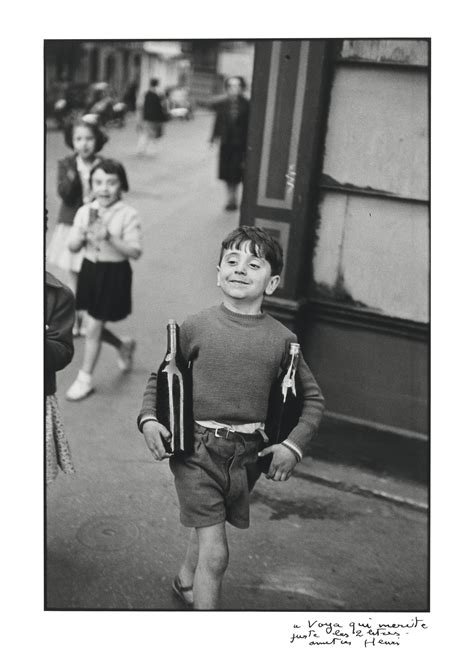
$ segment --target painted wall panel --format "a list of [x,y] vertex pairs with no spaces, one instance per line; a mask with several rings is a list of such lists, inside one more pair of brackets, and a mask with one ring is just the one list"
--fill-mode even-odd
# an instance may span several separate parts
[[326,285],[331,289],[335,287],[340,266],[340,249],[343,241],[348,195],[341,193],[329,192],[324,195],[323,201],[319,208],[321,217],[317,235],[318,239],[314,254],[313,264],[314,268],[314,279],[320,285]]
[[323,172],[342,184],[350,184],[364,188],[368,187],[392,193],[399,196],[424,200],[428,200],[428,80],[425,72],[366,68],[357,66],[348,68],[340,67],[336,69],[330,105]]
[[395,63],[427,66],[428,62],[428,41],[414,40],[382,39],[369,40],[361,39],[355,40],[344,40],[340,58],[368,61]]
[[355,301],[390,316],[422,322],[428,322],[428,290],[429,268],[428,231],[428,209],[425,205],[355,195],[335,196],[328,192],[320,206],[321,224],[314,259],[314,279],[317,284],[327,285],[337,293],[342,291]]
[[427,343],[357,328],[349,328],[317,320],[313,327],[309,328],[304,343],[304,355],[319,381],[325,396],[327,409],[339,414],[422,433],[428,433],[428,362],[429,352]]

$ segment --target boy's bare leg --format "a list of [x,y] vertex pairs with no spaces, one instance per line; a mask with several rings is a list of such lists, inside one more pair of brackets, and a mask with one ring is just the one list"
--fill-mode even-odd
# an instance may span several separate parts
[[[186,555],[179,571],[178,576],[183,587],[193,586],[195,573],[198,561],[198,540],[196,530],[192,528],[189,540]],[[193,602],[192,592],[184,592],[183,595],[190,604]]]
[[195,570],[193,591],[194,597],[194,609],[208,610],[217,609],[220,602],[221,586],[223,577],[228,564],[229,553],[226,535],[225,521],[212,526],[196,529],[199,549],[197,566]]

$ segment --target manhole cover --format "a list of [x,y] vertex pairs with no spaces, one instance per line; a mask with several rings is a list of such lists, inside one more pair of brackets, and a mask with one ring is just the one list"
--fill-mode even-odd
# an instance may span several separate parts
[[77,539],[85,546],[98,550],[110,551],[122,549],[130,545],[138,538],[139,534],[137,526],[133,523],[114,516],[107,517],[97,517],[90,520],[83,524],[77,533]]

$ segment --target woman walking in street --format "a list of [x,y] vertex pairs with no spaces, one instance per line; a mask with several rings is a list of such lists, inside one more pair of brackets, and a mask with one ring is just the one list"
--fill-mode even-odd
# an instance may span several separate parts
[[242,95],[245,89],[245,82],[243,78],[235,76],[227,79],[225,83],[226,97],[213,105],[216,115],[214,126],[211,138],[211,144],[218,140],[220,144],[219,156],[218,178],[226,183],[227,199],[225,210],[232,211],[238,209],[238,186],[242,182],[245,163],[245,159],[249,118],[249,100]]
[[159,80],[153,77],[150,81],[150,86],[145,95],[142,113],[142,119],[139,125],[139,136],[137,146],[137,154],[146,154],[150,145],[156,143],[158,139],[162,137],[163,133],[163,123],[167,121],[168,115],[165,105],[165,99],[158,89],[159,85]]

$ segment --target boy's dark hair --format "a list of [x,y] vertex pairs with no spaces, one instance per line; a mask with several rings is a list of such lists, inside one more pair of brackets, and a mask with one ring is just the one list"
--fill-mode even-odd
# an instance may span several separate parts
[[112,159],[103,159],[94,167],[90,175],[90,180],[91,186],[93,176],[97,170],[101,169],[107,174],[112,174],[116,175],[119,179],[122,190],[126,192],[129,190],[128,180],[126,174],[125,169],[121,163],[116,160]]
[[159,82],[160,83],[158,78],[151,78],[150,81],[150,87],[155,87],[159,86]]
[[82,117],[78,117],[67,124],[67,125],[64,131],[64,139],[66,144],[69,148],[74,149],[73,140],[74,129],[79,126],[88,128],[93,134],[95,141],[95,152],[99,152],[108,141],[108,137],[98,125]]
[[229,234],[222,242],[219,263],[220,265],[225,251],[229,249],[236,248],[240,249],[248,241],[250,252],[254,255],[265,259],[270,263],[272,275],[280,275],[283,267],[283,252],[280,243],[267,232],[263,229],[255,226],[240,226]]

